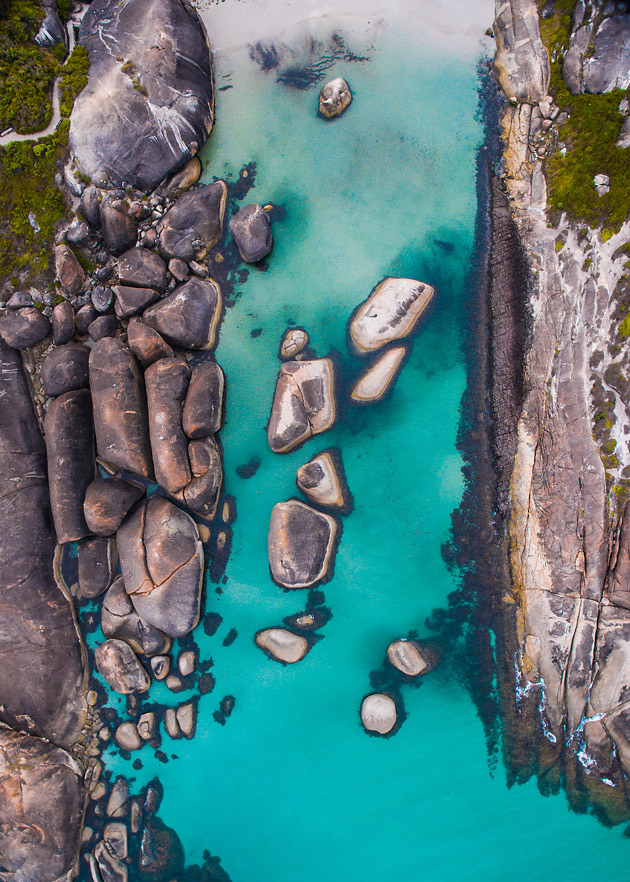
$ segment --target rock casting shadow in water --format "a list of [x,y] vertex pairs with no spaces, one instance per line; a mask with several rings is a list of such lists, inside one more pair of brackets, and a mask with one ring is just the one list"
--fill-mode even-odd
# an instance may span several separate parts
[[358,55],[349,49],[343,37],[339,33],[334,33],[325,41],[312,37],[308,38],[297,48],[284,43],[277,44],[260,41],[249,47],[249,56],[263,73],[276,72],[276,82],[286,87],[301,91],[309,89],[324,79],[328,70],[339,60],[351,63],[363,63],[370,60],[368,56]]
[[392,686],[386,689],[378,689],[379,693],[386,695],[394,701],[396,708],[396,721],[391,730],[383,734],[378,732],[366,729],[361,719],[361,707],[366,698],[374,692],[366,693],[360,701],[358,714],[360,727],[364,733],[370,737],[381,739],[388,739],[396,735],[399,730],[408,717],[401,692],[396,686]]

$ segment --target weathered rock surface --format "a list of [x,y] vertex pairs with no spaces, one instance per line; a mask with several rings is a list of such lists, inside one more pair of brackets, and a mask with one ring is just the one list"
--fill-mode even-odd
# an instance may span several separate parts
[[82,730],[86,709],[83,693],[83,665],[80,640],[74,623],[72,608],[55,583],[53,575],[54,534],[48,493],[45,448],[34,411],[19,354],[0,342],[2,369],[0,373],[0,500],[0,606],[2,613],[0,620],[0,720],[12,726],[49,738],[62,747],[72,747]]
[[183,491],[184,503],[194,512],[208,519],[213,519],[217,510],[222,485],[223,473],[221,455],[214,437],[210,436],[203,439],[192,441],[188,444],[188,454],[192,474],[192,478]]
[[210,52],[201,23],[190,4],[176,0],[98,0],[88,10],[81,24],[80,42],[86,46],[91,63],[88,84],[75,103],[71,118],[70,145],[80,167],[98,186],[109,187],[133,186],[143,191],[150,190],[198,151],[210,132],[213,116],[213,100]]
[[94,414],[94,423],[98,453],[107,462],[118,468],[146,477],[152,476],[152,468],[145,391],[139,369],[132,355],[115,338],[104,338],[94,345],[89,359],[90,383]]
[[198,157],[194,156],[177,172],[159,187],[159,192],[172,199],[176,199],[189,189],[192,185],[196,183],[201,175],[202,170],[202,166]]
[[166,342],[159,333],[146,325],[139,319],[130,320],[127,330],[128,346],[145,370],[155,362],[163,358],[172,358],[174,354],[173,349]]
[[70,295],[76,295],[81,291],[86,281],[86,276],[75,255],[68,245],[62,243],[55,247],[55,258],[56,274],[61,286],[66,293]]
[[81,335],[87,334],[88,329],[91,323],[97,318],[97,314],[96,310],[92,304],[88,303],[78,309],[75,315],[75,325],[77,333]]
[[497,0],[494,30],[497,46],[494,62],[501,86],[507,97],[534,104],[542,100],[548,94],[549,78],[549,58],[540,36],[537,5],[535,0]]
[[429,672],[432,666],[430,660],[423,654],[422,649],[417,642],[410,640],[396,640],[390,644],[387,650],[387,658],[391,664],[405,675],[414,677]]
[[117,539],[121,568],[126,588],[138,613],[142,619],[172,637],[180,637],[190,632],[199,620],[203,566],[203,551],[196,525],[189,515],[165,499],[154,496],[135,510],[118,531]]
[[83,543],[79,546],[78,555],[79,596],[84,599],[89,599],[97,597],[104,593],[111,584],[115,567],[115,550],[111,540],[104,538],[96,538]]
[[137,223],[128,213],[122,200],[112,200],[105,198],[100,203],[100,227],[107,251],[114,255],[118,255],[131,248],[136,244],[137,234]]
[[323,451],[298,469],[296,482],[299,489],[314,503],[327,507],[344,508],[347,503],[346,495],[344,491],[345,477],[340,478],[337,471],[337,465],[330,451]]
[[145,373],[150,438],[156,481],[171,494],[183,489],[190,481],[192,476],[188,455],[188,441],[182,426],[182,413],[191,371],[185,360],[179,357],[160,359],[149,367]]
[[45,394],[51,397],[56,397],[64,393],[74,390],[88,388],[89,384],[89,376],[88,365],[90,349],[83,344],[71,342],[56,348],[49,352],[42,363],[41,372],[41,378]]
[[577,94],[585,92],[598,93],[627,88],[630,84],[630,15],[613,14],[609,18],[596,14],[588,18],[574,14],[572,31],[568,50],[564,58],[562,71],[564,80],[572,93]]
[[372,352],[394,341],[408,336],[414,329],[418,321],[434,296],[434,289],[427,284],[409,279],[387,278],[376,287],[367,299],[357,309],[350,322],[350,336],[353,344],[360,353]]
[[74,311],[71,304],[67,301],[63,301],[54,307],[51,318],[52,329],[53,333],[53,342],[57,346],[67,343],[71,338],[74,332],[75,323],[74,318]]
[[183,427],[187,436],[192,439],[203,438],[214,434],[220,430],[222,424],[224,391],[225,383],[223,372],[217,363],[213,361],[205,360],[194,366],[189,384],[183,411]]
[[113,288],[116,300],[115,303],[115,311],[117,316],[122,319],[131,317],[139,314],[159,299],[159,294],[157,290],[150,288],[145,288],[120,285]]
[[365,697],[361,706],[361,720],[363,725],[366,730],[382,735],[389,733],[395,727],[397,720],[397,711],[395,701],[389,696],[382,693],[375,693]]
[[159,223],[158,228],[161,253],[168,259],[177,258],[187,262],[202,260],[221,237],[227,189],[226,185],[222,180],[214,183],[202,186],[181,196]]
[[285,629],[277,628],[261,630],[255,636],[255,643],[272,658],[286,664],[292,664],[298,662],[305,656],[309,649],[308,641],[303,636],[297,635]]
[[348,107],[352,100],[352,96],[350,88],[346,80],[340,76],[328,82],[321,90],[319,98],[319,112],[328,118],[332,118],[340,115]]
[[161,257],[148,249],[138,246],[127,251],[118,258],[118,273],[120,284],[124,286],[134,286],[142,288],[153,289],[163,292],[166,287],[166,279],[167,265]]
[[114,479],[108,480],[98,477],[86,489],[84,504],[84,514],[89,530],[99,536],[111,536],[115,534],[127,514],[135,503],[143,496],[144,492],[142,488],[125,481]]
[[66,393],[50,402],[45,416],[44,427],[47,455],[50,499],[57,540],[61,544],[82,539],[89,534],[83,511],[85,491],[95,477],[94,441],[91,400],[89,391],[80,389]]
[[34,39],[37,44],[43,47],[52,47],[58,45],[67,43],[67,34],[58,12],[55,0],[43,0],[42,4],[45,14],[39,30]]
[[333,425],[336,415],[333,362],[328,358],[309,361],[291,361],[282,365],[277,381],[271,413],[267,429],[269,446],[275,452],[288,452],[302,443],[311,436],[325,431]]
[[140,663],[129,644],[119,639],[110,639],[98,646],[95,651],[95,660],[99,672],[114,690],[123,694],[140,693],[147,691],[150,685],[150,677]]
[[245,262],[252,263],[257,262],[269,254],[273,246],[273,237],[268,215],[259,204],[251,203],[239,209],[229,222],[229,230],[236,244],[241,257]]
[[351,393],[352,400],[364,403],[369,403],[380,400],[389,390],[397,375],[406,353],[406,347],[401,346],[388,349],[366,372],[356,383]]
[[153,674],[156,680],[163,680],[168,676],[170,669],[170,658],[164,654],[159,656],[155,656],[151,658],[151,666]]
[[309,341],[308,333],[300,328],[289,328],[285,333],[281,342],[279,354],[281,359],[285,360],[292,359],[297,355],[305,348]]
[[158,629],[143,621],[137,613],[127,592],[122,577],[118,577],[111,586],[104,597],[101,612],[101,627],[105,638],[116,638],[129,644],[136,653],[149,656],[160,655],[169,651],[171,643],[170,638]]
[[[125,750],[132,751],[138,750],[142,747],[143,741],[140,736],[136,724],[130,721],[125,721],[117,727],[114,737],[118,745]],[[109,865],[109,860],[105,862]],[[103,868],[101,863],[101,870]]]
[[23,349],[32,346],[46,338],[50,332],[50,324],[47,318],[35,307],[28,307],[17,311],[11,311],[0,319],[0,335],[9,346],[16,349]]
[[113,336],[117,333],[119,326],[118,319],[113,315],[101,315],[88,325],[88,333],[91,339],[95,342],[106,337]]
[[268,539],[269,560],[272,576],[277,583],[287,588],[302,588],[311,586],[325,578],[328,573],[334,549],[338,523],[330,515],[324,514],[297,500],[275,504],[271,515]]
[[217,327],[221,314],[222,302],[220,289],[218,284],[209,279],[194,278],[175,289],[168,297],[147,309],[143,315],[143,321],[151,328],[157,331],[170,343],[189,349],[210,349],[214,346]]
[[17,733],[5,728],[0,728],[0,853],[2,857],[2,875],[4,879],[44,882],[57,882],[70,877],[79,843],[84,794],[81,768],[75,759],[65,751],[40,738]]

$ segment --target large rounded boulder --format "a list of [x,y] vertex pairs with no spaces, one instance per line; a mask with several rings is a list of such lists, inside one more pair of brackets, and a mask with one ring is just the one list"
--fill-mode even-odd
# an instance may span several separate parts
[[374,351],[394,341],[408,336],[413,330],[434,296],[434,289],[425,283],[410,279],[396,278],[387,278],[373,290],[368,299],[361,304],[353,315],[350,325],[350,337],[354,346],[360,354]]
[[210,279],[195,278],[177,287],[169,296],[147,309],[142,316],[145,324],[160,334],[171,344],[191,349],[209,349],[214,346],[216,332],[221,313],[221,293],[218,284]]
[[98,671],[105,679],[112,689],[122,694],[140,693],[148,691],[151,681],[149,675],[143,667],[129,644],[119,639],[110,639],[95,649],[95,660]]
[[227,191],[226,184],[221,180],[184,194],[166,214],[158,226],[161,253],[169,259],[177,258],[187,262],[201,260],[218,241],[222,232],[224,211]]
[[331,516],[320,512],[295,499],[276,504],[272,510],[268,538],[269,564],[274,581],[286,588],[302,588],[309,587],[324,579],[328,574],[334,550],[337,531],[337,521]]

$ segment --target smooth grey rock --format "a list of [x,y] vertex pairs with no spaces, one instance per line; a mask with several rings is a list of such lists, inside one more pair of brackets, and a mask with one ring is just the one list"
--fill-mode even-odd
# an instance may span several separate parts
[[127,643],[117,639],[110,639],[96,648],[95,653],[95,661],[99,672],[114,690],[123,694],[140,693],[147,691],[150,685],[150,678],[138,660],[132,649]]
[[93,305],[90,303],[79,308],[75,316],[75,324],[77,333],[82,335],[87,334],[89,326],[97,317],[97,313]]
[[350,88],[346,80],[341,77],[337,77],[326,84],[321,90],[319,98],[319,112],[329,118],[334,118],[342,114],[352,101],[352,96]]
[[222,181],[217,181],[184,194],[164,216],[158,225],[158,229],[161,253],[168,259],[177,258],[184,261],[202,260],[221,237],[227,189],[226,184]]
[[94,288],[91,295],[92,304],[98,313],[107,313],[111,307],[113,298],[113,289],[98,285]]
[[337,472],[337,464],[329,451],[323,451],[298,469],[296,482],[299,489],[314,503],[325,507],[344,508],[347,502],[343,487],[346,479],[341,480]]
[[181,737],[181,732],[177,720],[176,710],[170,706],[164,713],[164,724],[166,731],[170,738],[177,739]]
[[67,45],[67,34],[64,26],[59,16],[55,0],[48,0],[42,3],[45,14],[37,34],[34,39],[35,43],[42,47],[49,48],[59,45]]
[[630,147],[630,116],[627,116],[622,124],[619,136],[616,142],[616,146],[624,149]]
[[277,503],[272,510],[268,539],[269,562],[272,576],[277,583],[286,588],[302,588],[309,587],[326,578],[332,559],[338,527],[335,519],[329,515],[317,511],[308,505],[298,500],[292,500],[282,503]]
[[214,346],[217,327],[221,316],[222,300],[219,285],[210,279],[204,280],[194,278],[179,286],[166,298],[145,310],[142,317],[145,324],[157,331],[171,344],[191,349],[210,349]]
[[213,112],[212,76],[210,54],[203,27],[190,4],[174,0],[95,0],[84,16],[80,30],[80,42],[87,48],[90,64],[88,84],[75,103],[71,118],[70,146],[80,168],[97,186],[110,187],[131,186],[143,191],[149,191],[197,152],[207,138],[212,126]]
[[168,270],[177,282],[182,282],[187,278],[189,271],[188,265],[185,261],[175,258],[174,258],[169,261]]
[[277,628],[261,630],[255,636],[255,643],[272,658],[286,664],[293,664],[301,660],[307,653],[309,649],[308,641],[302,635],[297,635],[285,629]]
[[143,740],[151,740],[154,736],[156,732],[156,716],[154,712],[146,712],[140,716],[137,726],[138,732],[140,736]]
[[143,742],[134,723],[130,721],[126,721],[119,725],[114,734],[114,738],[118,745],[122,748],[129,751],[134,751],[142,747]]
[[204,360],[193,367],[183,411],[183,428],[188,437],[192,439],[197,439],[213,435],[221,429],[223,414],[223,403],[225,382],[223,371],[215,361]]
[[309,341],[308,333],[300,328],[290,328],[285,333],[282,340],[279,353],[281,359],[286,360],[292,359],[305,348]]
[[161,186],[159,192],[171,199],[175,199],[188,190],[192,185],[196,183],[201,175],[202,167],[199,158],[196,156],[189,160],[186,164],[167,181]]
[[190,739],[194,737],[196,725],[196,704],[193,702],[188,702],[178,707],[176,711],[176,718],[178,726],[182,734],[185,738]]
[[105,827],[103,834],[103,841],[108,852],[120,861],[124,861],[128,856],[128,835],[126,825],[118,822],[110,822]]
[[288,452],[298,446],[311,436],[325,431],[333,425],[336,417],[336,408],[334,382],[334,366],[332,360],[326,358],[309,361],[290,361],[282,365],[276,385],[270,417],[267,428],[268,444],[273,451],[279,453]]
[[136,318],[129,322],[127,329],[127,337],[130,350],[138,359],[145,370],[156,361],[165,358],[172,358],[174,354],[173,349],[166,342],[159,333],[146,325],[140,319]]
[[382,693],[375,693],[367,696],[363,701],[361,707],[361,718],[364,728],[369,731],[382,735],[389,733],[394,727],[397,721],[397,711],[395,701],[389,696]]
[[362,403],[370,403],[381,400],[390,389],[397,376],[406,354],[407,350],[405,346],[388,348],[357,381],[351,392],[351,400]]
[[179,672],[182,677],[186,677],[193,673],[195,666],[195,652],[191,650],[180,652],[177,662]]
[[88,325],[88,334],[93,341],[97,341],[106,337],[110,337],[115,335],[120,327],[117,317],[113,315],[101,315]]
[[353,345],[359,353],[372,352],[386,345],[409,335],[413,330],[434,296],[434,288],[424,283],[411,279],[395,278],[387,278],[373,290],[368,298],[357,309],[351,319],[349,331]]
[[90,530],[98,536],[111,536],[115,534],[127,514],[132,507],[144,494],[144,490],[140,487],[125,481],[114,479],[107,480],[97,477],[86,489],[84,504],[84,511],[86,522]]
[[11,311],[0,319],[0,335],[9,346],[16,349],[23,349],[32,346],[46,338],[50,332],[50,322],[36,307],[28,307],[17,311]]
[[101,612],[101,627],[105,637],[119,639],[129,644],[136,653],[150,656],[163,654],[170,649],[171,639],[161,631],[141,619],[136,611],[126,590],[122,577],[118,577],[113,583],[104,597]]
[[66,244],[62,243],[55,247],[55,259],[56,275],[63,290],[70,295],[76,295],[81,291],[86,281],[86,275],[73,251]]
[[115,309],[116,314],[120,319],[136,316],[159,299],[159,293],[155,289],[126,286],[114,286],[113,290],[116,298]]
[[120,818],[124,817],[128,814],[130,797],[129,786],[125,778],[118,776],[115,781],[106,807],[106,815],[110,818]]
[[167,265],[161,257],[148,249],[138,246],[127,251],[118,258],[118,273],[120,284],[144,288],[155,289],[160,292],[164,292],[166,284]]
[[117,539],[121,568],[126,588],[138,613],[142,619],[172,637],[180,637],[190,632],[199,621],[203,567],[203,550],[196,525],[189,515],[164,498],[154,496],[137,508],[118,530]]
[[101,193],[95,186],[88,186],[83,192],[81,196],[81,208],[87,221],[93,228],[98,229],[100,226],[100,209]]
[[106,538],[95,538],[83,543],[78,548],[78,569],[79,585],[78,596],[84,599],[96,598],[105,592],[111,584],[115,567],[115,551],[112,541]]
[[72,342],[55,348],[47,354],[43,361],[41,369],[41,378],[44,391],[47,396],[56,397],[66,392],[89,387],[89,374],[88,365],[90,349],[82,344]]
[[30,292],[26,291],[17,291],[8,300],[5,305],[7,309],[20,309],[24,307],[29,307],[33,306],[33,298]]
[[156,481],[171,494],[183,489],[190,481],[192,476],[187,450],[188,440],[182,428],[182,413],[191,371],[185,360],[179,357],[161,359],[150,366],[145,373],[150,438]]
[[257,262],[269,254],[273,246],[273,238],[268,215],[259,204],[252,203],[244,206],[230,219],[229,230],[236,244],[242,258],[245,262],[252,263]]
[[72,244],[78,244],[85,241],[88,238],[90,231],[88,224],[82,221],[75,221],[67,230],[65,234],[66,241]]
[[537,103],[547,95],[548,91],[550,74],[548,53],[540,37],[537,5],[535,0],[499,0],[496,4],[496,15],[493,29],[496,39],[497,48],[494,60],[494,65],[499,77],[500,84],[508,98],[531,103]]

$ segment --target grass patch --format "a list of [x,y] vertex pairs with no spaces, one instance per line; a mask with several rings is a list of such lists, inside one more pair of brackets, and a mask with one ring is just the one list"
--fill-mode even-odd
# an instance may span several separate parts
[[630,314],[627,314],[619,326],[618,333],[619,337],[622,341],[627,339],[630,335]]
[[62,116],[69,117],[71,113],[74,102],[87,83],[90,64],[86,47],[76,44],[63,70],[63,74],[60,80],[60,111]]

